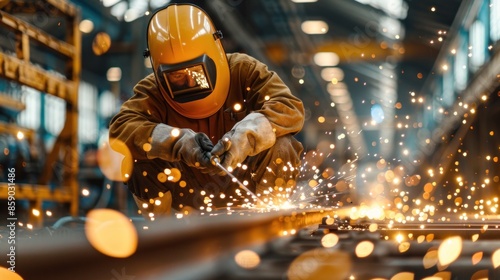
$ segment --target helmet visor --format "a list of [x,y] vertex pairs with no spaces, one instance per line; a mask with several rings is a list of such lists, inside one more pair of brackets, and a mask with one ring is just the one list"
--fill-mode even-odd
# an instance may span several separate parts
[[172,65],[164,64],[159,64],[158,74],[160,82],[170,95],[171,98],[177,102],[187,102],[203,98],[210,94],[212,92],[215,85],[215,66],[212,60],[207,55],[202,55],[202,56],[193,60],[184,63]]

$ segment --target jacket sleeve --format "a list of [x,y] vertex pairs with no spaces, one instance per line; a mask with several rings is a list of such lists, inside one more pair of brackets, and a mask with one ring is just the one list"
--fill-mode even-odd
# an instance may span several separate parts
[[151,136],[154,129],[159,123],[163,123],[166,117],[166,107],[155,81],[154,76],[152,74],[139,82],[134,88],[134,95],[121,106],[120,110],[112,119],[110,123],[109,134],[110,140],[118,140],[126,145],[134,159],[147,159],[147,153],[151,148]]
[[246,104],[251,107],[251,111],[263,114],[270,122],[277,137],[289,134],[296,134],[301,130],[304,124],[304,109],[302,101],[291,93],[290,89],[286,85],[274,71],[270,71],[265,64],[249,56],[243,55],[247,57],[243,62],[241,66],[241,76],[244,80],[247,101]]

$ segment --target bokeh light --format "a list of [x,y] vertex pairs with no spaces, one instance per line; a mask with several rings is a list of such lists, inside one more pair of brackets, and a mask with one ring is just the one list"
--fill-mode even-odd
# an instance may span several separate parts
[[373,251],[375,247],[375,245],[370,241],[363,241],[359,243],[358,244],[355,249],[355,253],[358,258],[364,258],[370,255]]
[[500,249],[496,249],[498,250],[495,250],[491,257],[492,259],[493,266],[495,269],[499,267],[500,265]]
[[392,280],[414,280],[414,273],[408,272],[402,272],[398,273],[389,279]]
[[443,266],[449,265],[459,257],[462,250],[462,238],[459,236],[453,236],[455,237],[450,237],[444,240],[443,240],[438,249],[438,254],[439,264]]
[[323,248],[318,248],[316,249],[310,250],[303,253],[293,260],[288,269],[287,274],[289,280],[311,280],[324,279],[325,275],[328,275],[328,280],[345,280],[350,274],[352,263],[348,253],[339,251],[334,251]]
[[138,236],[137,231],[130,220],[122,213],[112,209],[93,209],[87,214],[85,226],[85,233],[88,240],[95,249],[103,254],[113,257],[120,258],[125,258],[131,256],[136,250],[138,242]]
[[8,269],[4,267],[0,267],[0,279],[5,280],[23,280],[23,279],[20,275],[15,272]]
[[260,256],[255,252],[251,250],[242,250],[237,253],[234,258],[236,264],[243,268],[248,269],[253,269],[257,267],[260,263]]
[[103,141],[99,146],[97,153],[97,161],[100,169],[105,176],[110,180],[123,182],[127,181],[132,171],[133,166],[132,157],[130,152],[127,146],[122,141],[115,139],[111,139],[108,141]]
[[338,235],[332,233],[328,233],[322,237],[321,242],[322,246],[326,248],[330,248],[333,247],[338,243],[339,239]]

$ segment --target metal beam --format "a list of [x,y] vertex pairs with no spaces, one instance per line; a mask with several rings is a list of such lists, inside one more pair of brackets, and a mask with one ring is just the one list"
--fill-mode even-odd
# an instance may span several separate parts
[[16,272],[25,279],[36,279],[41,275],[47,279],[76,279],[78,275],[85,275],[85,279],[113,279],[112,272],[126,269],[127,275],[132,275],[138,279],[163,279],[171,273],[187,265],[206,263],[246,247],[262,244],[308,226],[320,224],[326,215],[345,215],[349,210],[323,209],[325,210],[291,211],[281,211],[261,213],[241,210],[228,215],[224,212],[211,216],[189,216],[182,219],[167,218],[153,222],[138,222],[133,224],[138,232],[138,247],[135,253],[127,258],[113,258],[100,253],[90,245],[84,234],[83,226],[61,228],[48,234],[39,233],[36,237],[22,238],[20,233],[17,237],[18,249],[15,254],[21,256],[16,262]]

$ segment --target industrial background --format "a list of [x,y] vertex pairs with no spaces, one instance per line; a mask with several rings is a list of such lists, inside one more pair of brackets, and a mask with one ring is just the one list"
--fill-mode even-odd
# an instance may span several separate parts
[[[167,0],[35,0],[19,1],[0,0],[0,194],[1,242],[0,269],[9,268],[8,225],[15,216],[17,249],[16,274],[0,274],[2,279],[118,279],[425,279],[500,279],[500,257],[498,199],[500,192],[500,106],[500,0],[238,0],[176,1],[193,3],[206,10],[222,33],[225,51],[247,53],[267,64],[306,105],[306,123],[298,138],[305,148],[300,188],[311,188],[307,207],[260,213],[246,212],[195,217],[178,217],[150,224],[143,221],[116,168],[120,158],[109,149],[107,130],[110,120],[132,93],[134,84],[153,71],[143,53],[146,47],[146,29],[151,13],[171,2]],[[118,252],[130,244],[132,253],[118,256],[95,244],[89,233],[89,215],[106,208],[117,217],[108,234],[122,242],[108,250]],[[15,186],[15,215],[8,208]],[[134,232],[123,237],[120,232]]]

